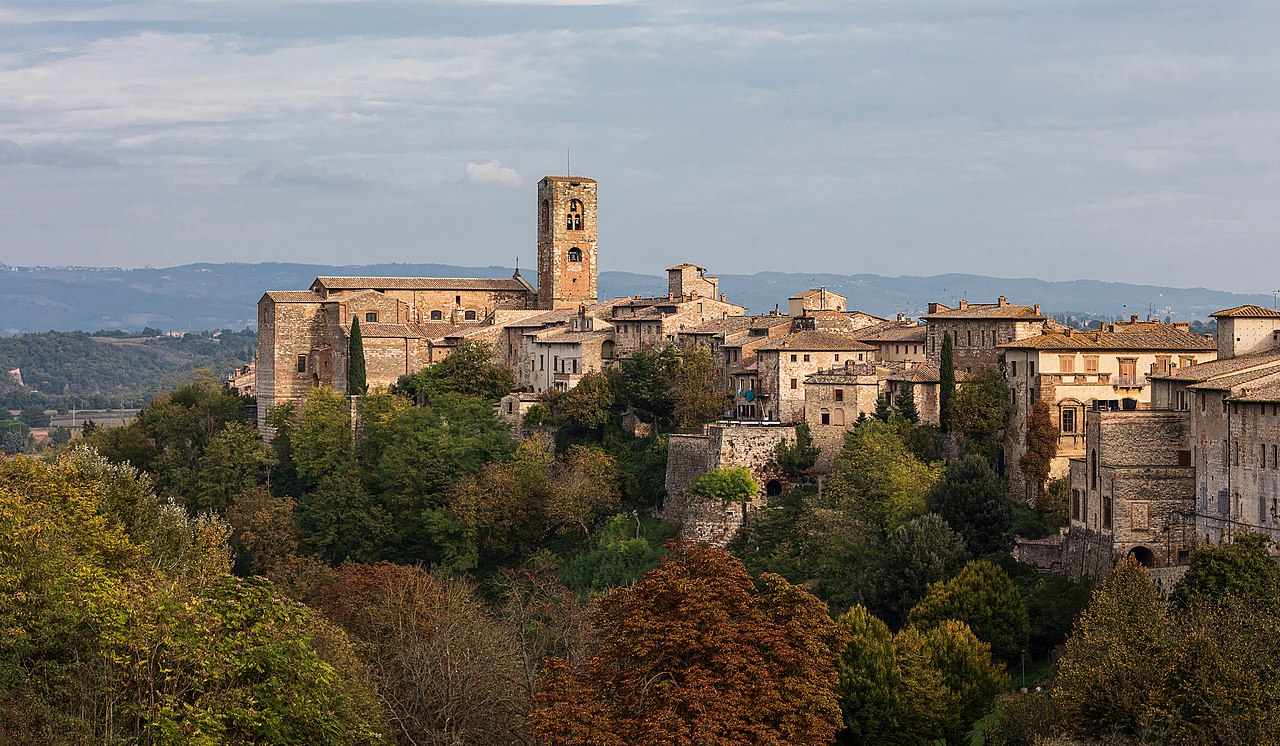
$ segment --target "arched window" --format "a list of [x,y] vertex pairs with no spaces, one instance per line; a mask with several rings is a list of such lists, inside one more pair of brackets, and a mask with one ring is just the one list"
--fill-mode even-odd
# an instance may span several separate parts
[[821,410],[820,415],[821,425],[827,425],[831,424],[830,419],[830,411],[825,408]]
[[568,212],[566,216],[566,229],[571,230],[582,230],[582,217],[583,207],[581,202],[576,199],[570,200]]
[[844,411],[841,407],[833,410],[832,415],[832,425],[842,426],[846,424]]
[[365,321],[369,323],[376,323],[378,319],[377,312],[367,312],[365,315]]
[[777,496],[781,495],[783,490],[782,484],[779,480],[776,479],[770,480],[766,483],[766,496]]
[[430,312],[430,319],[434,321],[439,321],[443,319],[442,311],[438,310],[434,310]]
[[567,255],[568,261],[577,263],[582,262],[582,252],[580,248],[576,247],[573,247],[568,250]]

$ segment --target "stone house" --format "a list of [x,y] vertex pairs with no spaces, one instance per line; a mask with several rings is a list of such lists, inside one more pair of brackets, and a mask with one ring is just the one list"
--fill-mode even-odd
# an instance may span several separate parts
[[[940,423],[940,369],[938,363],[932,361],[920,362],[906,360],[880,363],[887,372],[883,377],[882,389],[886,395],[890,406],[896,406],[904,386],[910,385],[920,422],[935,425]],[[962,382],[966,374],[962,372],[956,372],[956,383]]]
[[858,340],[877,347],[876,359],[883,362],[890,361],[909,361],[921,363],[927,359],[926,350],[928,339],[928,326],[918,325],[912,320],[900,313],[898,320],[884,322],[858,330],[852,335]]
[[814,330],[796,332],[760,345],[756,350],[757,358],[756,384],[751,403],[755,404],[764,420],[778,421],[784,424],[792,424],[804,421],[805,411],[805,395],[803,383],[809,375],[851,362],[871,362],[875,360],[876,348],[844,335]]
[[882,383],[887,371],[874,362],[847,361],[842,365],[808,375],[804,381],[804,421],[808,426],[815,444],[821,450],[814,468],[815,473],[825,474],[830,472],[843,446],[845,434],[854,428],[861,415],[873,416],[882,388]]
[[933,301],[928,304],[928,314],[922,317],[927,323],[927,360],[940,361],[944,335],[950,333],[953,344],[953,358],[956,371],[975,373],[998,367],[1000,352],[998,345],[1040,334],[1048,319],[1041,313],[1039,304],[1028,306],[1011,304],[1005,296],[1000,296],[995,304],[975,304],[963,299],[955,309]]
[[1045,332],[997,346],[1005,357],[1004,375],[1011,392],[1011,426],[1005,430],[1005,450],[1012,490],[1030,500],[1030,487],[1024,483],[1018,463],[1026,449],[1025,424],[1036,401],[1049,403],[1052,421],[1058,432],[1057,455],[1051,464],[1050,478],[1067,477],[1068,460],[1085,456],[1084,414],[1086,410],[1134,410],[1151,408],[1152,396],[1151,376],[1173,372],[1215,359],[1217,351],[1213,340],[1190,332],[1187,324],[1166,324],[1140,320],[1134,315],[1129,321],[1105,325],[1089,332],[1066,329]]

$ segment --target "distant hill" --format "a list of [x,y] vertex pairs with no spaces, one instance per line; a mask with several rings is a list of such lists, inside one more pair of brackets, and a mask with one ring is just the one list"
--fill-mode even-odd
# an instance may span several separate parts
[[[0,266],[0,335],[49,330],[141,329],[148,326],[170,330],[195,331],[223,328],[238,329],[256,326],[256,302],[265,290],[304,289],[318,275],[365,275],[467,277],[505,277],[513,271],[503,267],[465,267],[437,264],[387,264],[338,266],[285,263],[253,264],[194,264],[158,269],[64,268],[24,268]],[[923,313],[928,300],[954,303],[964,296],[975,302],[990,302],[1002,294],[1017,303],[1040,303],[1046,313],[1076,313],[1122,318],[1134,313],[1191,322],[1217,310],[1246,303],[1272,306],[1272,296],[1240,294],[1199,288],[1186,289],[1085,280],[1059,282],[952,274],[927,277],[766,272],[749,275],[720,274],[721,288],[731,299],[759,312],[786,306],[788,296],[812,287],[824,286],[849,297],[850,307],[886,317],[900,311],[915,317]],[[642,294],[666,294],[666,277],[603,271],[598,284],[602,297]]]

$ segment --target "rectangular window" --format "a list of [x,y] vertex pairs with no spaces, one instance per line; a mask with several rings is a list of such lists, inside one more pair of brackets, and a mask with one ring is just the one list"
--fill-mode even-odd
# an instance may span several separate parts
[[797,362],[797,355],[793,354],[791,355],[790,356],[790,361],[793,362]]
[[1028,375],[1032,377],[1036,376],[1035,369],[1035,361],[1028,361],[1027,366],[1028,364]]
[[1121,386],[1130,385],[1136,385],[1137,381],[1136,372],[1136,358],[1118,358],[1119,370],[1119,382]]
[[573,374],[578,374],[579,363],[578,359],[574,358],[573,361]]
[[1065,356],[1059,356],[1059,361],[1060,373],[1069,374],[1074,373],[1075,355]]
[[844,402],[843,389],[834,389],[833,396],[834,401],[840,402]]
[[1230,454],[1228,441],[1224,439],[1221,442],[1221,455],[1222,465],[1225,469],[1230,466]]
[[1080,520],[1080,491],[1073,489],[1071,493],[1071,518],[1074,520]]
[[795,391],[798,387],[798,383],[797,379],[793,378],[790,381],[790,388]]
[[1170,373],[1171,369],[1171,357],[1166,355],[1156,356],[1156,363],[1155,367],[1158,374],[1166,375]]
[[823,425],[830,425],[830,414],[827,410],[823,410],[820,416],[822,426]]
[[1087,374],[1097,374],[1099,371],[1099,360],[1098,356],[1084,356],[1084,372]]
[[1076,421],[1076,410],[1072,408],[1066,408],[1061,411],[1061,433],[1075,433],[1077,424]]
[[1010,363],[1011,378],[1016,378],[1018,374],[1017,371],[1017,361],[1015,360]]
[[371,323],[376,323],[378,319],[377,312],[367,312],[365,315],[365,321]]
[[307,363],[308,359],[307,355],[297,355],[297,373],[307,373]]
[[840,354],[835,352],[834,359],[835,363],[840,361]]
[[1102,499],[1102,528],[1107,529],[1112,529],[1112,498],[1105,496]]
[[803,362],[810,362],[810,355],[808,354],[804,354],[803,357]]

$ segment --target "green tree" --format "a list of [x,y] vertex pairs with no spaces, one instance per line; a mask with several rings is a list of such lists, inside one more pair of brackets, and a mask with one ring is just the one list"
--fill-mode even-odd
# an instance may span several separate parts
[[1026,649],[1029,635],[1029,619],[1025,603],[1006,572],[993,562],[978,560],[969,562],[957,576],[947,581],[930,585],[924,599],[909,612],[908,619],[910,624],[926,629],[939,625],[949,619],[965,622],[981,640],[991,645],[993,656],[1000,660],[1012,660]]
[[1011,530],[1013,510],[1005,483],[997,477],[986,460],[977,455],[968,455],[948,465],[941,479],[928,494],[928,508],[941,516],[963,537],[967,547],[976,556],[1007,551],[1012,544]]
[[682,428],[696,428],[723,415],[729,402],[729,393],[722,373],[716,370],[710,352],[703,347],[690,347],[683,350],[671,381],[671,395],[674,401],[674,418]]
[[188,501],[188,507],[196,511],[212,511],[224,515],[235,496],[242,492],[265,482],[275,461],[275,455],[270,446],[263,441],[254,427],[246,423],[230,422],[211,439],[200,460],[194,482],[195,492]]
[[314,488],[325,476],[348,473],[355,464],[350,404],[344,396],[327,387],[317,387],[308,391],[302,407],[289,432],[292,451],[292,460],[299,478],[310,488]]
[[507,367],[495,361],[492,347],[487,343],[463,339],[444,360],[432,364],[406,379],[402,378],[398,385],[413,394],[420,403],[428,403],[438,396],[452,394],[476,398],[494,402],[509,393],[515,386],[513,375]]
[[1019,467],[1023,477],[1034,489],[1037,495],[1042,492],[1049,475],[1051,464],[1057,453],[1058,433],[1052,421],[1049,405],[1045,400],[1039,400],[1034,405],[1027,418],[1025,434],[1025,450],[1019,460]]
[[939,424],[942,432],[952,432],[956,393],[956,385],[953,343],[950,332],[944,332],[940,357],[939,410]]
[[795,441],[785,440],[779,443],[775,452],[775,461],[787,476],[793,479],[797,479],[814,466],[820,453],[820,449],[814,444],[810,429],[807,424],[801,423],[795,426]]
[[940,672],[947,695],[946,718],[943,727],[944,738],[948,744],[968,744],[970,732],[975,722],[990,710],[996,695],[1008,686],[1009,678],[1002,665],[992,662],[990,646],[979,639],[963,621],[948,620],[924,633],[925,649],[928,653],[931,666]]
[[392,542],[394,531],[391,517],[384,507],[368,492],[354,467],[322,475],[315,489],[303,496],[298,503],[297,515],[304,548],[334,564],[349,560],[367,562],[380,558]]
[[826,499],[834,507],[851,512],[871,531],[883,533],[891,530],[925,512],[925,497],[940,475],[942,467],[923,463],[910,451],[894,424],[869,421],[846,435],[845,444],[826,487]]
[[892,414],[892,409],[889,402],[889,397],[887,393],[880,393],[877,397],[876,405],[873,417],[881,422],[888,422]]
[[1185,608],[1196,602],[1217,601],[1235,596],[1257,605],[1276,610],[1280,615],[1280,570],[1267,551],[1271,539],[1259,534],[1246,534],[1237,537],[1229,544],[1202,547],[1191,554],[1189,568],[1174,590],[1173,599],[1178,605]]
[[895,637],[884,623],[861,606],[855,606],[837,620],[849,640],[837,660],[840,700],[844,726],[838,740],[840,744],[882,744],[908,746],[929,743],[941,734],[948,696],[941,673],[930,665],[924,636],[914,630],[906,630]]
[[545,509],[547,522],[554,526],[576,526],[581,530],[584,538],[589,538],[597,514],[617,505],[620,496],[619,479],[613,457],[599,449],[580,445],[572,445],[557,459],[548,502]]
[[1002,440],[1000,436],[1009,406],[1009,390],[999,369],[990,369],[966,377],[955,397],[952,428],[963,437],[966,452],[979,454],[993,464],[997,463],[1002,451]]
[[914,385],[908,381],[904,381],[899,384],[898,393],[896,400],[896,408],[899,414],[914,425],[919,422],[919,412],[915,401],[914,392]]
[[37,405],[23,406],[17,419],[34,428],[38,428],[49,427],[52,418],[46,413],[44,407]]
[[938,515],[930,513],[914,519],[890,533],[876,567],[874,577],[874,607],[890,625],[899,626],[905,622],[908,613],[924,596],[930,584],[946,580],[954,576],[963,566],[968,558],[964,540]]
[[656,568],[667,552],[662,543],[672,539],[676,531],[674,526],[650,519],[642,519],[616,513],[603,521],[588,550],[567,560],[559,571],[560,579],[571,589],[599,594],[614,588],[630,585],[646,573]]
[[363,342],[358,315],[353,317],[349,335],[348,348],[347,391],[349,395],[363,395],[367,389],[366,380],[366,365]]
[[1116,732],[1141,738],[1150,730],[1157,717],[1152,705],[1160,699],[1160,687],[1169,651],[1173,644],[1170,620],[1144,568],[1132,556],[1126,556],[1107,576],[1082,614],[1060,660],[1054,695],[1066,725],[1076,732],[1097,736]]
[[553,399],[553,418],[558,426],[579,430],[598,431],[614,421],[618,382],[616,374],[606,371],[593,371],[585,374],[575,387]]
[[672,381],[680,360],[674,348],[668,347],[658,351],[640,349],[621,361],[621,375],[620,390],[624,401],[640,419],[657,425],[669,424],[674,414],[676,404],[672,394]]

